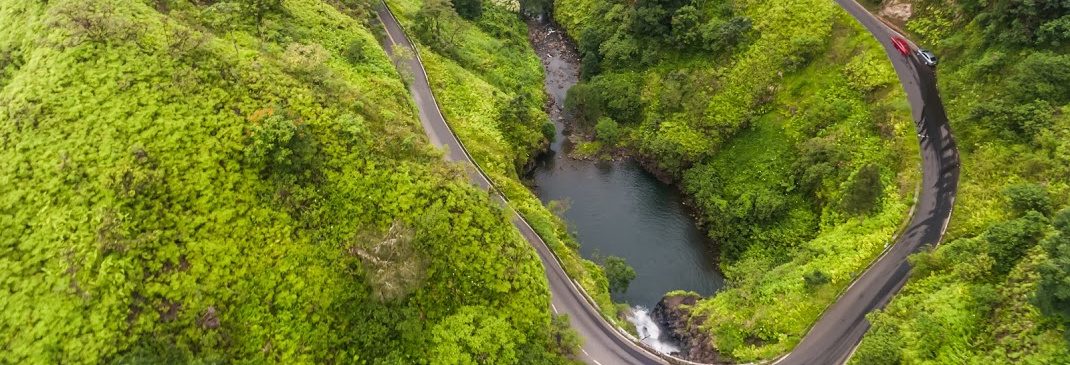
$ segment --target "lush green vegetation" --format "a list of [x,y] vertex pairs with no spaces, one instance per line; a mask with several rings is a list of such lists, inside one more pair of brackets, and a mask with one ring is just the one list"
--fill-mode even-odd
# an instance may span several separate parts
[[554,14],[580,44],[583,83],[570,90],[567,107],[577,115],[580,128],[594,129],[603,144],[615,137],[660,170],[677,179],[702,213],[700,221],[720,248],[728,287],[712,299],[699,302],[691,311],[707,320],[700,327],[712,334],[712,345],[728,359],[747,361],[771,358],[792,348],[840,290],[886,246],[907,213],[919,177],[916,139],[905,99],[886,56],[871,36],[832,2],[820,0],[657,1],[558,0]]
[[527,28],[520,15],[518,3],[485,3],[481,15],[470,19],[460,16],[453,1],[390,0],[389,4],[394,13],[413,34],[428,73],[431,86],[448,123],[483,169],[561,260],[566,271],[585,288],[598,303],[604,315],[611,320],[617,319],[615,307],[609,295],[609,282],[602,267],[579,256],[577,244],[570,234],[564,221],[554,214],[555,205],[544,206],[533,193],[522,184],[521,174],[535,154],[544,150],[553,136],[554,127],[543,110],[546,99],[543,89],[543,70],[527,39]]
[[562,318],[550,318],[548,289],[536,257],[487,194],[470,185],[462,169],[442,162],[441,154],[427,144],[401,79],[364,23],[370,13],[367,3],[348,0],[325,2],[314,0],[208,2],[116,0],[0,1],[0,186],[0,339],[0,362],[25,364],[178,363],[557,364],[579,343]]
[[1070,362],[1067,331],[1070,290],[1067,279],[1069,253],[1067,246],[1070,192],[1070,56],[1066,53],[1070,44],[1070,10],[1064,2],[976,1],[949,2],[928,0],[913,2],[915,11],[906,28],[923,44],[932,47],[943,59],[938,71],[942,94],[962,157],[962,177],[954,214],[942,247],[912,257],[916,266],[911,281],[883,313],[872,316],[873,326],[853,361],[860,364],[981,363],[1012,363],[1033,364]]
[[609,287],[611,291],[621,293],[626,292],[631,281],[635,279],[636,275],[634,269],[628,266],[625,259],[615,256],[608,256],[605,261],[604,266],[606,270],[606,275],[609,282]]

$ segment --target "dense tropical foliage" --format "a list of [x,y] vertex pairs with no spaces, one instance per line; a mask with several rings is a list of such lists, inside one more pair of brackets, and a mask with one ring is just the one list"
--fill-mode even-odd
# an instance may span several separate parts
[[660,1],[557,0],[554,15],[578,42],[584,82],[570,90],[566,106],[576,115],[580,129],[594,130],[598,143],[622,144],[681,185],[701,212],[700,222],[720,251],[728,288],[692,307],[692,315],[706,321],[693,323],[707,332],[724,360],[747,361],[771,358],[792,348],[843,287],[887,246],[907,212],[919,177],[916,139],[907,104],[890,63],[875,40],[833,2],[821,0]]
[[412,32],[428,75],[431,87],[449,125],[483,169],[561,260],[570,276],[579,281],[598,303],[607,319],[616,320],[615,307],[609,295],[610,284],[602,267],[581,257],[578,252],[578,244],[570,234],[565,222],[552,212],[558,205],[545,206],[522,182],[522,175],[536,154],[545,150],[554,134],[554,127],[543,109],[546,99],[543,89],[543,70],[527,39],[527,27],[521,16],[519,3],[487,1],[480,16],[469,19],[459,15],[456,2],[439,0],[392,0],[387,2],[405,27]]
[[[548,308],[548,290],[536,257],[496,205],[426,143],[404,80],[375,41],[372,3],[361,0],[52,0],[0,1],[0,192],[0,363],[159,363],[566,364],[580,340]],[[580,47],[582,83],[570,90],[567,104],[581,133],[594,137],[578,150],[625,148],[683,187],[701,213],[700,222],[719,247],[728,288],[690,308],[725,361],[761,361],[790,350],[845,285],[888,245],[907,212],[918,180],[916,140],[903,94],[880,46],[849,17],[828,0],[564,0],[551,1],[391,0],[389,4],[416,41],[444,115],[479,163],[561,259],[567,271],[587,289],[610,319],[617,314],[608,292],[625,290],[635,271],[611,257],[603,267],[579,257],[566,225],[521,184],[522,172],[554,135],[543,109],[542,71],[519,13],[552,11]],[[864,364],[929,363],[1070,363],[1070,96],[1070,7],[1059,1],[916,0],[906,30],[943,57],[938,76],[963,160],[962,183],[945,244],[910,258],[915,266],[910,283],[885,311],[871,316],[873,327],[852,361]]]
[[943,59],[938,71],[941,89],[962,159],[962,179],[955,209],[943,246],[912,257],[915,266],[911,281],[885,312],[870,317],[875,326],[860,348],[854,362],[860,364],[982,363],[1056,364],[1070,362],[1070,312],[1069,250],[1067,245],[1070,196],[1070,51],[1070,4],[1058,1],[961,1],[913,0],[914,13],[904,25],[921,43],[932,47]]
[[487,194],[470,185],[462,168],[447,164],[426,141],[401,78],[365,24],[372,11],[361,1],[275,0],[205,1],[161,0],[10,0],[0,4],[0,212],[0,363],[38,364],[153,363],[555,364],[569,362],[565,357],[578,343],[563,319],[551,319],[547,285],[535,255]]

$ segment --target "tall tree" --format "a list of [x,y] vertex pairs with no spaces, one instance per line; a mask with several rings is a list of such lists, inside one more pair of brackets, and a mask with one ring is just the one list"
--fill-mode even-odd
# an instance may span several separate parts
[[634,269],[627,264],[625,259],[615,256],[610,256],[606,259],[605,266],[606,274],[609,284],[609,288],[611,292],[623,293],[626,292],[630,283],[636,276]]
[[242,14],[248,19],[253,19],[259,36],[261,32],[261,26],[266,16],[272,13],[281,12],[283,8],[282,5],[282,0],[238,0],[241,6]]
[[876,205],[879,201],[883,188],[880,176],[880,167],[872,163],[864,166],[857,172],[850,182],[842,202],[843,208],[848,214],[855,215],[862,215],[870,212]]
[[482,0],[456,0],[452,3],[457,14],[463,18],[469,20],[474,20],[478,18],[482,15],[484,5]]
[[447,53],[451,52],[455,44],[456,38],[465,24],[458,19],[452,0],[427,0],[416,14],[416,32],[418,37],[437,51]]

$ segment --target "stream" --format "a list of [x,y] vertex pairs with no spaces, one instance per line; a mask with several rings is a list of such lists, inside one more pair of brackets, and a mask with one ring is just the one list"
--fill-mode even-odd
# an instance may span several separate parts
[[648,314],[667,292],[675,290],[693,291],[705,297],[711,296],[725,284],[715,264],[716,257],[707,238],[696,226],[682,195],[675,187],[662,183],[635,161],[588,161],[569,158],[568,154],[574,146],[568,139],[565,129],[568,121],[564,108],[564,100],[568,89],[578,82],[580,61],[573,44],[565,35],[563,29],[547,20],[528,20],[529,38],[545,69],[545,88],[552,101],[547,110],[557,129],[555,141],[550,145],[550,151],[539,158],[530,177],[534,184],[532,189],[542,202],[564,201],[568,209],[562,214],[581,245],[580,252],[584,258],[595,260],[597,256],[618,256],[624,258],[637,274],[625,293],[612,293],[614,302],[631,304],[633,312],[629,319],[635,325],[643,342],[667,354],[680,349],[663,334]]

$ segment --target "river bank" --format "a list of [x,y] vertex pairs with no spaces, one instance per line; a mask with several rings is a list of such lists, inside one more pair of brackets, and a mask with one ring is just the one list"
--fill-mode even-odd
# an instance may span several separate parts
[[693,291],[707,298],[723,287],[723,279],[716,266],[716,255],[704,233],[697,228],[691,209],[684,204],[686,197],[674,186],[666,184],[623,151],[613,154],[610,160],[575,159],[569,156],[582,138],[573,134],[573,127],[564,107],[568,89],[578,82],[580,60],[571,39],[549,19],[528,19],[529,38],[545,69],[545,92],[549,96],[546,111],[556,127],[555,138],[548,152],[538,158],[529,175],[532,190],[544,204],[553,201],[563,202],[567,208],[562,215],[581,244],[580,253],[586,258],[597,261],[600,257],[617,256],[624,258],[637,274],[626,293],[613,293],[614,302],[629,304],[633,311],[628,320],[634,324],[640,337],[651,346],[668,353],[680,351],[679,346],[654,322],[649,313],[667,292],[678,290]]

